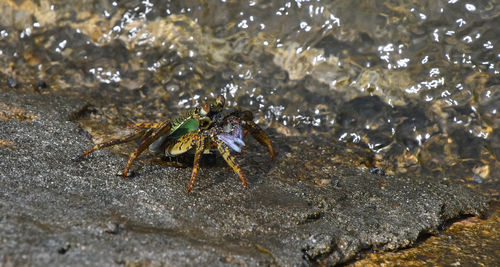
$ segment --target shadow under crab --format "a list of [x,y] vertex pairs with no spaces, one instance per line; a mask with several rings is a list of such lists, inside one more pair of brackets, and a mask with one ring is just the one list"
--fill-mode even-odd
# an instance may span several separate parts
[[198,172],[201,157],[205,153],[209,153],[212,147],[216,147],[224,159],[239,177],[244,187],[248,185],[246,177],[233,156],[230,150],[240,153],[245,144],[243,140],[245,132],[249,132],[261,145],[266,146],[272,160],[275,154],[271,141],[266,133],[257,125],[253,121],[253,114],[249,111],[241,111],[237,109],[224,109],[225,101],[224,96],[218,96],[215,101],[194,108],[188,111],[183,115],[172,120],[168,119],[160,123],[150,122],[137,123],[127,126],[135,129],[134,133],[120,138],[97,144],[82,153],[82,158],[95,151],[103,148],[136,140],[138,144],[134,152],[130,154],[126,165],[122,172],[122,177],[128,177],[129,170],[134,160],[147,148],[156,155],[175,156],[194,150],[194,158],[192,175],[187,190],[188,194],[192,189]]

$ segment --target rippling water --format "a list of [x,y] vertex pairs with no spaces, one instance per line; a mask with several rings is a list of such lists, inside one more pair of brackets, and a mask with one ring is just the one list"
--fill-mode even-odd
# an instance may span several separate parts
[[390,173],[416,173],[429,174],[483,188],[484,193],[497,198],[500,187],[500,1],[462,1],[458,0],[400,1],[308,1],[304,0],[286,1],[154,1],[26,0],[0,2],[0,81],[19,90],[87,95],[90,103],[96,107],[92,118],[108,124],[122,125],[132,121],[165,119],[218,94],[225,95],[230,105],[252,109],[259,124],[286,136],[297,136],[326,143],[341,142],[371,154],[369,166],[381,168]]
[[114,96],[117,102],[102,106],[98,111],[117,120],[161,119],[196,105],[207,97],[223,93],[231,104],[249,108],[255,112],[258,122],[283,134],[343,142],[373,152],[374,158],[371,167],[385,168],[390,172],[416,171],[493,187],[498,191],[500,147],[500,1],[359,1],[141,1],[5,1],[0,4],[0,58],[2,78],[13,88],[29,84],[37,91],[81,92]]

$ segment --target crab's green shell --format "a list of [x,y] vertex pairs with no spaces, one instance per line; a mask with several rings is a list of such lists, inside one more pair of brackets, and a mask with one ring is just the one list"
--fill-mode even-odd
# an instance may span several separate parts
[[166,144],[183,136],[189,133],[198,129],[199,125],[198,119],[191,117],[191,118],[187,117],[182,120],[178,120],[174,121],[171,130],[166,134],[162,136],[155,141],[149,146],[149,150],[155,153],[162,153],[163,150]]
[[174,129],[170,131],[167,135],[169,139],[176,139],[188,133],[198,129],[199,127],[198,119],[192,118],[182,124],[181,126],[174,130]]

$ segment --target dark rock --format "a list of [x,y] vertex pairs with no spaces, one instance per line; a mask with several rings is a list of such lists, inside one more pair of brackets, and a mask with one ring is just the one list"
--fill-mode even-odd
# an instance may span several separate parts
[[76,123],[67,120],[84,101],[78,97],[63,97],[46,94],[18,95],[0,89],[0,101],[25,109],[37,117],[31,121],[1,121],[0,139],[15,143],[11,148],[0,147],[0,265],[20,264],[61,266],[73,264],[100,265],[129,264],[223,265],[232,264],[261,265],[306,265],[316,262],[331,264],[346,262],[365,250],[392,250],[410,246],[426,233],[436,234],[446,221],[468,215],[479,215],[486,210],[486,198],[458,185],[444,183],[436,178],[372,174],[367,170],[342,164],[337,160],[345,148],[326,141],[313,144],[298,138],[272,138],[280,156],[273,162],[269,161],[264,149],[253,141],[248,141],[249,149],[239,158],[249,181],[248,189],[244,190],[235,174],[225,165],[206,166],[200,170],[193,192],[186,194],[186,188],[191,172],[190,168],[177,168],[149,164],[150,156],[142,155],[133,166],[136,176],[125,180],[114,175],[125,166],[126,157],[106,150],[98,151],[79,161],[72,160],[93,144]]

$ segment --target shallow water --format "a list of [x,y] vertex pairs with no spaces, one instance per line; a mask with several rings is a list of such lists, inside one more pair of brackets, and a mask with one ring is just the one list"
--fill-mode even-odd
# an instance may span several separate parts
[[[30,88],[38,92],[84,93],[90,95],[89,102],[97,107],[93,119],[117,125],[144,120],[161,120],[198,104],[208,97],[223,94],[231,105],[252,109],[259,124],[284,135],[342,142],[369,152],[371,159],[364,164],[393,173],[416,172],[462,183],[474,187],[498,200],[500,188],[500,37],[500,1],[299,1],[118,1],[26,1],[1,2],[0,33],[0,79],[14,88]],[[114,98],[114,104],[104,100]]]

